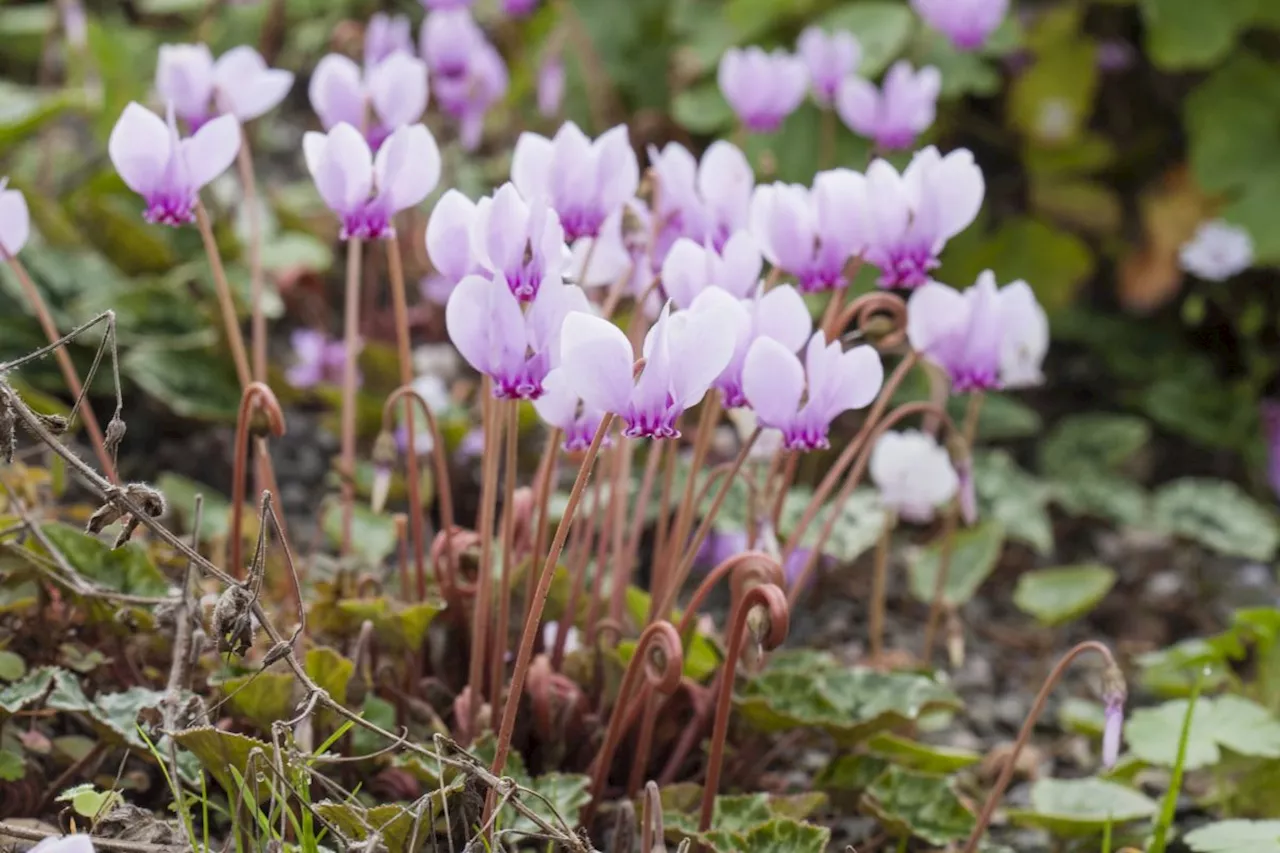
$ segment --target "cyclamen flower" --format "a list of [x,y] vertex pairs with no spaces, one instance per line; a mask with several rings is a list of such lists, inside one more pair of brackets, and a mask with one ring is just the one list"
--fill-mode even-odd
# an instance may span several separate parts
[[[685,311],[672,314],[668,303],[645,339],[644,350],[646,362],[638,379],[632,379],[634,357],[630,342],[620,329],[607,320],[584,313],[573,313],[565,320],[562,344],[562,365],[568,386],[589,406],[621,417],[627,437],[678,438],[677,420],[686,409],[698,403],[731,359],[738,328],[713,311]],[[725,294],[729,303],[735,302]]]
[[544,117],[551,118],[559,114],[562,106],[566,83],[566,72],[562,57],[557,53],[546,57],[540,65],[537,78],[537,100],[539,111]]
[[280,103],[293,85],[294,77],[291,71],[269,68],[259,53],[251,47],[240,46],[227,51],[216,62],[205,44],[180,44],[160,46],[156,75],[156,89],[162,100],[173,104],[175,112],[194,131],[218,113],[229,113],[243,123],[259,117]]
[[857,346],[845,353],[838,341],[828,344],[823,333],[819,330],[810,338],[803,365],[794,353],[772,338],[762,337],[753,342],[743,365],[742,385],[745,396],[757,415],[760,424],[781,430],[786,449],[804,451],[827,448],[829,428],[832,421],[843,412],[868,406],[883,385],[884,372],[878,353],[870,346]]
[[768,53],[758,47],[753,46],[743,49],[731,48],[722,56],[718,69],[718,82],[721,92],[745,127],[754,133],[771,133],[778,130],[783,120],[798,108],[803,100],[809,83],[808,72],[803,60],[781,49]]
[[562,228],[554,211],[537,199],[532,205],[526,203],[511,183],[502,185],[492,199],[485,197],[477,205],[455,190],[448,191],[433,210],[426,232],[426,247],[433,264],[446,277],[458,281],[470,274],[479,272],[496,274],[520,301],[531,301],[545,281],[561,283],[566,252]]
[[929,271],[939,266],[938,258],[947,241],[970,225],[980,211],[985,189],[982,173],[968,149],[958,149],[943,157],[931,146],[916,153],[901,176],[887,161],[877,159],[868,168],[857,199],[845,201],[856,217],[853,229],[865,238],[863,260],[881,269],[880,286],[892,288],[915,288],[929,281]]
[[[751,542],[745,530],[718,531],[713,529],[703,542],[695,559],[695,565],[701,569],[708,570],[731,558],[748,551],[761,551],[777,559],[781,559],[781,552],[776,535],[769,520],[765,518],[758,521],[756,540]],[[788,586],[794,584],[813,550],[805,547],[796,547],[782,565],[784,578]]]
[[639,182],[639,167],[625,125],[616,126],[592,142],[573,122],[564,123],[552,139],[529,132],[522,133],[515,147],[511,172],[513,182],[525,198],[544,197],[558,213],[568,241],[597,236],[604,221],[635,195]]
[[844,123],[855,133],[872,139],[879,148],[887,150],[908,149],[914,144],[916,136],[932,125],[936,115],[936,101],[941,87],[941,75],[937,68],[928,65],[916,72],[907,60],[899,60],[886,73],[880,90],[867,80],[854,76],[847,77],[840,86],[836,103],[837,111]]
[[[768,338],[776,341],[789,351],[796,352],[802,348],[812,332],[812,317],[800,294],[791,285],[779,285],[762,294],[740,301],[747,315],[747,323],[739,323],[740,330],[730,362],[714,383],[714,387],[721,391],[724,406],[729,409],[747,406],[748,402],[743,389],[743,369],[747,355],[754,341],[760,338]],[[694,310],[698,310],[711,297],[704,292],[693,303]]]
[[918,429],[884,433],[873,448],[869,464],[869,474],[879,490],[881,504],[908,522],[924,524],[933,520],[937,508],[954,499],[959,488],[959,479],[946,448],[939,445],[932,436]]
[[427,16],[420,31],[419,40],[420,51],[433,77],[443,79],[461,79],[465,77],[474,53],[488,41],[468,9],[469,4],[459,4],[433,13]]
[[660,227],[659,236],[654,255],[659,264],[665,257],[666,251],[676,239],[683,236],[700,243],[709,240],[718,252],[730,236],[747,225],[749,203],[755,183],[754,172],[742,151],[729,142],[717,140],[708,147],[699,161],[680,143],[669,143],[660,150],[651,145],[648,151],[654,183],[654,204]]
[[797,51],[807,66],[812,90],[815,99],[819,104],[827,106],[832,104],[844,79],[856,71],[861,60],[862,52],[860,43],[851,32],[844,30],[829,34],[819,27],[811,26],[803,31],[797,43]]
[[0,254],[10,257],[16,256],[21,250],[29,237],[30,229],[29,211],[23,193],[14,189],[7,189],[8,178],[3,176],[0,180]]
[[545,282],[525,312],[508,286],[498,277],[471,275],[462,280],[451,295],[446,308],[446,328],[454,345],[471,366],[492,379],[494,398],[536,400],[544,394],[544,378],[559,363],[561,328],[567,328],[566,317],[590,310],[585,293],[576,286]]
[[[308,329],[296,329],[290,339],[295,361],[286,371],[285,376],[287,382],[296,389],[306,390],[323,383],[336,383],[341,381],[346,360],[346,349],[344,341],[330,339],[324,332]],[[358,375],[357,384],[361,381]]]
[[[562,368],[556,368],[548,373],[543,382],[544,394],[534,401],[534,407],[544,421],[563,432],[563,448],[567,451],[582,451],[589,447],[604,416],[604,411],[586,406],[568,384]],[[609,444],[607,435],[604,444]]]
[[1249,268],[1253,262],[1253,243],[1250,234],[1244,229],[1221,220],[1214,220],[1200,224],[1193,238],[1181,247],[1179,256],[1182,269],[1202,279],[1213,281],[1224,281]]
[[362,130],[369,146],[375,150],[397,129],[417,122],[425,111],[429,97],[426,65],[420,60],[408,53],[394,52],[364,72],[349,58],[336,54],[328,54],[317,64],[309,85],[310,102],[326,132],[343,123]]
[[146,204],[144,218],[149,222],[175,226],[192,223],[199,190],[228,168],[237,155],[241,141],[240,127],[234,115],[224,115],[207,122],[189,138],[180,140],[172,107],[168,110],[168,122],[135,102],[129,102],[113,128],[108,141],[108,154],[124,183],[142,196]]
[[857,225],[858,220],[872,214],[858,207],[868,204],[861,175],[845,168],[817,174],[812,191],[802,186],[778,183],[757,187],[752,199],[750,211],[752,232],[759,242],[765,257],[772,264],[795,276],[801,292],[818,292],[842,287],[846,284],[845,269],[849,259],[862,249],[862,230]]
[[946,372],[956,393],[997,389],[1006,385],[1021,386],[1039,379],[1040,364],[1048,345],[1047,322],[1029,287],[1021,280],[998,290],[993,272],[984,270],[974,286],[961,292],[933,281],[914,292],[908,302],[907,334],[912,347]]
[[710,244],[704,246],[682,237],[672,246],[661,267],[661,281],[666,292],[678,308],[689,308],[700,293],[708,287],[720,288],[740,299],[747,297],[759,284],[763,259],[755,240],[749,232],[739,231],[724,244],[723,251],[718,253]]
[[394,131],[374,156],[364,137],[351,125],[342,122],[326,134],[308,132],[302,141],[307,166],[324,201],[340,218],[342,239],[378,239],[393,234],[392,218],[398,212],[421,203],[436,185],[440,177],[441,159],[435,140],[423,125],[401,127]]
[[1009,4],[1008,0],[911,0],[911,6],[929,26],[945,34],[954,46],[961,50],[974,50],[981,47],[1000,24],[1006,15]]
[[365,29],[363,52],[363,60],[366,71],[376,66],[392,55],[399,53],[413,56],[414,50],[410,21],[407,16],[374,13]]
[[505,96],[509,82],[506,66],[500,54],[487,39],[467,8],[461,4],[427,15],[420,33],[420,50],[432,76],[438,101],[445,112],[460,122],[460,135],[464,148],[472,151],[480,142],[485,115],[492,105]]
[[532,14],[537,8],[539,4],[539,0],[503,0],[502,9],[508,16],[517,17],[523,17]]

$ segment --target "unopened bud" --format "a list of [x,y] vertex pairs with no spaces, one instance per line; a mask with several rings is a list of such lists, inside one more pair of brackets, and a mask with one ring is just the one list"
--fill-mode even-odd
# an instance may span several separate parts
[[106,427],[104,437],[104,447],[110,454],[115,455],[121,442],[125,435],[127,427],[124,421],[116,413]]
[[45,415],[37,415],[38,419],[42,422],[46,429],[54,435],[61,435],[66,432],[69,425],[68,419],[64,416],[56,414],[49,414]]
[[1102,751],[1102,762],[1105,768],[1112,768],[1117,762],[1121,745],[1124,715],[1124,704],[1127,697],[1127,689],[1123,674],[1115,664],[1110,663],[1103,675],[1104,719],[1104,727]]
[[963,625],[956,610],[952,608],[947,611],[947,621],[946,625],[947,635],[946,643],[949,661],[953,669],[959,669],[964,665],[966,646]]

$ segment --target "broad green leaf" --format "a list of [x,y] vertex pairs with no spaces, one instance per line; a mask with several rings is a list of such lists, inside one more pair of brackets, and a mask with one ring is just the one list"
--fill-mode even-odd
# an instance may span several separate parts
[[81,817],[93,821],[124,801],[119,791],[109,790],[100,791],[91,783],[85,783],[68,789],[59,794],[57,801],[70,803],[73,810]]
[[1071,143],[1079,138],[1091,115],[1099,79],[1096,60],[1097,45],[1083,37],[1055,43],[1040,53],[1033,64],[1015,79],[1009,90],[1009,119],[1012,125],[1037,144],[1047,147],[1056,147]]
[[11,682],[21,679],[26,674],[26,664],[23,658],[14,652],[6,651],[0,651],[0,681]]
[[1212,4],[1197,0],[1142,0],[1141,5],[1145,27],[1146,53],[1158,68],[1170,71],[1209,67],[1228,57],[1240,33],[1247,26],[1257,0],[1216,0]]
[[1050,482],[1052,501],[1069,515],[1094,517],[1110,521],[1120,525],[1135,526],[1144,522],[1149,514],[1149,499],[1145,490],[1139,485],[1118,475],[1104,471],[1082,468],[1065,472],[1062,478]]
[[1119,784],[1096,778],[1065,780],[1048,778],[1037,780],[1031,787],[1031,809],[1009,810],[1009,819],[1019,825],[1039,827],[1061,836],[1100,835],[1108,824],[1118,824],[1150,818],[1156,811],[1158,804],[1144,794]]
[[672,101],[672,117],[676,123],[691,133],[702,134],[713,134],[731,128],[735,121],[734,113],[720,91],[718,84],[713,80],[703,82],[678,93]]
[[1059,725],[1064,731],[1098,737],[1105,731],[1105,707],[1100,703],[1075,697],[1066,697],[1058,707],[1057,719]]
[[[855,792],[860,793],[872,784],[891,763],[887,760],[863,754],[839,755],[819,772],[813,782],[814,787],[824,790],[839,792]],[[885,735],[878,735],[872,741],[873,743]]]
[[[702,835],[697,831],[702,792],[697,784],[683,783],[661,788],[665,832],[673,843],[685,837],[700,840],[716,852],[758,851],[825,850],[827,832],[800,821],[826,803],[824,794],[770,795],[762,793],[731,796],[718,796],[714,799],[710,831]],[[820,839],[823,846],[814,846]]]
[[[558,818],[562,818],[572,827],[577,827],[581,810],[590,801],[589,778],[584,775],[553,772],[536,777],[531,776],[519,754],[513,751],[508,758],[504,775],[513,779],[518,785],[539,792],[547,802],[528,796],[523,802],[533,811],[552,825],[556,825]],[[513,832],[532,835],[541,831],[532,821],[508,808],[502,824]],[[493,761],[496,745],[492,732],[487,732],[471,749],[471,753],[485,763]]]
[[231,709],[263,730],[270,730],[272,723],[290,718],[295,704],[295,679],[291,674],[283,673],[262,672],[253,674],[228,678],[221,685]]
[[[387,803],[365,808],[357,803],[342,803],[325,800],[314,805],[317,814],[337,827],[345,838],[363,841],[375,832],[389,853],[416,853],[436,831],[445,832],[442,818],[445,797],[455,797],[462,792],[462,779],[446,788],[432,792],[419,808],[393,803]],[[416,826],[418,842],[415,847],[410,847],[410,842],[415,836]]]
[[982,755],[968,750],[951,748],[909,740],[891,733],[884,732],[876,735],[868,741],[867,748],[872,755],[892,761],[895,765],[931,774],[951,773],[977,763],[982,760]]
[[1195,89],[1185,100],[1184,115],[1191,164],[1197,180],[1206,191],[1215,192],[1246,189],[1262,174],[1269,174],[1280,158],[1280,68],[1242,49]]
[[1009,453],[1002,449],[977,453],[974,458],[973,473],[975,488],[979,501],[980,517],[993,519],[1002,525],[1009,539],[1021,542],[1043,555],[1051,553],[1054,546],[1053,526],[1047,508],[1051,487],[1020,468]]
[[1057,422],[1050,433],[1040,445],[1039,456],[1041,470],[1048,477],[1069,477],[1081,468],[1109,471],[1118,470],[1147,445],[1151,437],[1151,426],[1145,419],[1135,416],[1103,413],[1072,414]]
[[92,106],[90,98],[84,91],[72,89],[58,90],[45,90],[22,86],[0,80],[0,147],[10,150],[41,130],[51,121],[72,110],[84,110]]
[[51,667],[42,667],[31,671],[22,679],[0,690],[0,722],[40,701],[48,692],[59,674],[63,677],[70,678],[69,674]]
[[1201,826],[1185,835],[1183,841],[1189,848],[1197,853],[1280,853],[1280,820],[1251,820],[1235,819],[1216,822]]
[[[749,134],[744,141],[743,149],[763,180],[777,180],[793,183],[812,183],[813,174],[825,166],[821,161],[822,135],[834,131],[834,145],[831,164],[861,169],[870,159],[870,143],[863,138],[848,132],[840,125],[837,116],[810,103],[802,105],[785,120],[777,132],[770,134]],[[830,123],[827,128],[822,127],[824,122]]]
[[25,760],[22,754],[6,748],[0,750],[0,781],[17,781],[25,777],[26,771]]
[[1020,576],[1012,599],[1020,610],[1033,616],[1044,625],[1052,626],[1071,621],[1089,612],[1105,597],[1116,581],[1116,571],[1106,566],[1093,563],[1028,571]]
[[[138,749],[146,749],[146,743],[137,732],[138,717],[141,712],[159,708],[165,696],[164,692],[141,687],[134,687],[121,692],[98,694],[87,711],[88,716],[96,723],[100,733],[112,736]],[[184,692],[184,697],[192,695]],[[55,707],[51,699],[50,706]]]
[[815,22],[829,31],[849,30],[857,37],[862,48],[862,59],[857,73],[864,77],[876,77],[900,56],[909,41],[914,23],[913,15],[905,5],[887,0],[867,0],[856,3],[842,3]]
[[[165,472],[158,477],[153,485],[165,495],[170,508],[189,523],[194,509],[196,495],[203,495],[200,536],[202,541],[207,542],[225,537],[230,529],[230,503],[225,497],[212,487],[171,472]],[[243,530],[252,535],[257,531],[256,515],[247,511],[243,520]]]
[[925,676],[908,673],[884,673],[840,666],[830,656],[784,653],[775,655],[764,672],[742,684],[734,700],[741,719],[766,733],[802,727],[820,727],[844,744],[859,742],[876,733],[915,720],[928,711],[942,708],[957,709],[960,701],[951,691]]
[[308,650],[305,657],[304,668],[307,673],[317,685],[327,692],[332,699],[340,704],[346,704],[348,684],[355,670],[355,664],[335,650],[327,647],[315,647]]
[[1252,237],[1254,253],[1254,265],[1280,265],[1280,220],[1271,215],[1271,203],[1280,193],[1280,158],[1266,172],[1260,172],[1223,211],[1222,218],[1247,230]]
[[346,616],[348,629],[356,631],[365,620],[372,621],[379,641],[393,649],[421,649],[431,622],[445,608],[442,602],[429,600],[423,602],[405,603],[385,597],[360,599],[349,599],[338,602],[338,610]]
[[[874,547],[884,526],[885,514],[875,490],[870,488],[856,488],[848,497],[830,536],[824,547],[824,553],[844,564],[851,563]],[[811,494],[808,490],[796,488],[787,496],[779,522],[779,535],[785,539],[789,538],[799,521]],[[800,546],[811,548],[815,545],[832,512],[832,503],[821,509],[801,539]]]
[[[54,547],[58,549],[77,572],[94,583],[111,590],[127,594],[159,597],[167,595],[170,584],[154,565],[141,545],[132,543],[114,550],[105,542],[62,523],[50,523],[43,526],[42,530]],[[38,544],[30,547],[39,548]]]
[[831,831],[827,828],[786,818],[778,818],[753,828],[745,834],[733,834],[713,830],[704,836],[713,849],[727,853],[824,853],[828,848]]
[[136,347],[121,358],[121,369],[147,393],[180,416],[203,420],[230,422],[234,420],[239,406],[240,394],[229,360],[210,350],[154,346],[148,344]]
[[[1038,412],[1010,394],[993,392],[986,395],[978,417],[977,438],[988,441],[999,441],[1037,436],[1043,429],[1042,419]],[[959,424],[964,416],[967,402],[962,396],[952,395],[948,400],[947,406],[949,413]]]
[[[967,529],[960,530],[954,534],[950,562],[942,597],[946,604],[957,607],[969,601],[994,570],[1002,551],[1005,535],[1004,527],[998,521],[988,520]],[[917,553],[908,563],[910,586],[913,596],[924,602],[932,602],[944,545],[938,539]]]
[[[257,805],[270,796],[270,777],[266,770],[274,753],[271,745],[244,735],[224,731],[211,727],[199,727],[176,732],[173,736],[177,743],[195,755],[202,765],[224,789],[234,803],[238,796]],[[232,772],[233,768],[245,782],[245,788],[241,790]],[[248,771],[250,755],[258,752],[252,773]]]
[[[352,527],[352,547],[367,563],[378,564],[395,552],[398,545],[394,521],[389,515],[374,514],[366,505],[358,504],[354,508]],[[335,547],[342,539],[342,506],[338,500],[326,501],[323,511],[322,524],[326,537]]]
[[1280,526],[1273,511],[1252,499],[1233,483],[1203,478],[1184,478],[1164,486],[1155,493],[1152,508],[1152,523],[1159,530],[1191,540],[1221,554],[1266,562],[1271,559],[1280,543]]
[[[1222,760],[1221,748],[1248,757],[1280,758],[1280,721],[1267,709],[1240,696],[1225,695],[1217,697],[1201,697],[1197,702],[1192,718],[1184,767],[1190,769],[1212,766]],[[1152,764],[1172,766],[1176,758],[1179,737],[1188,700],[1175,700],[1153,708],[1138,709],[1131,714],[1125,725],[1125,740],[1134,755]]]
[[976,822],[974,816],[962,804],[947,777],[923,774],[891,766],[879,777],[863,795],[862,806],[884,824],[892,835],[914,835],[934,845],[942,846],[968,837]]

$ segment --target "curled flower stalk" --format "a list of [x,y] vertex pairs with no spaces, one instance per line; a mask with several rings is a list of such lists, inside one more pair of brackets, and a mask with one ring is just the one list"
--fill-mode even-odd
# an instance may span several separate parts
[[282,437],[286,431],[284,416],[277,399],[269,387],[262,382],[250,382],[243,392],[238,413],[235,440],[232,490],[231,527],[229,549],[230,566],[237,578],[243,576],[242,550],[243,544],[242,530],[246,459],[248,452],[249,429],[255,412],[260,411],[265,414],[270,432],[274,437]]

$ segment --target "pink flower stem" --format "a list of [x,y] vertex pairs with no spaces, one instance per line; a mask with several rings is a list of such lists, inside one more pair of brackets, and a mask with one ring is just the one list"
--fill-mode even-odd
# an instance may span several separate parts
[[341,524],[340,555],[349,555],[352,545],[352,534],[356,485],[356,415],[357,365],[359,342],[359,334],[362,242],[358,237],[348,241],[344,315],[344,365],[342,389],[340,470],[341,482]]
[[497,606],[498,612],[490,656],[490,694],[496,703],[501,695],[505,670],[510,618],[511,578],[515,557],[515,532],[517,511],[515,503],[516,476],[518,444],[518,404],[513,401],[506,407],[508,413],[504,467],[503,507],[501,531],[502,559]]
[[1063,655],[1045,680],[1030,709],[1012,749],[1004,759],[1000,774],[981,811],[973,829],[963,849],[963,853],[973,853],[977,850],[980,840],[1016,770],[1018,757],[1029,741],[1036,723],[1043,711],[1049,696],[1072,662],[1082,654],[1092,651],[1103,657],[1110,671],[1118,671],[1117,665],[1109,648],[1101,642],[1090,640],[1079,643]]
[[[682,500],[678,507],[671,539],[667,545],[666,561],[676,564],[686,545],[693,516],[697,509],[694,498],[697,479],[706,457],[721,409],[719,391],[709,391],[704,401],[695,434],[693,451]],[[665,596],[667,583],[661,588],[655,587],[652,591],[655,600]],[[677,592],[682,579],[678,577],[673,578]]]
[[227,337],[240,385],[244,389],[253,380],[245,345],[231,292],[208,214],[201,200],[197,198],[195,209],[196,219],[211,270]]
[[489,620],[491,607],[494,518],[497,495],[498,457],[503,424],[503,412],[500,401],[491,396],[491,379],[486,376],[482,383],[482,425],[484,444],[482,457],[481,498],[477,532],[480,538],[480,558],[473,615],[469,677],[471,717],[467,730],[474,732],[482,700],[485,672],[486,649],[489,633]]
[[234,446],[229,553],[230,570],[237,579],[243,578],[245,569],[242,559],[243,538],[242,526],[249,430],[255,412],[260,410],[265,413],[271,434],[276,437],[284,436],[286,429],[284,416],[276,396],[266,384],[252,381],[243,391],[238,413]]
[[615,514],[612,524],[611,590],[609,618],[618,624],[622,624],[623,614],[633,561],[626,550],[627,538],[627,514],[634,446],[633,440],[622,436],[614,452],[619,454],[611,494],[612,508]]
[[[562,447],[563,431],[558,428],[552,428],[548,433],[535,483],[536,495],[535,499],[536,513],[534,521],[534,537],[531,564],[536,564],[546,545],[547,523],[550,495],[558,476],[559,455]],[[526,611],[532,599],[535,588],[536,578],[533,572],[529,571],[526,578],[526,587],[523,605]]]
[[883,640],[888,567],[892,534],[896,524],[896,516],[892,511],[888,511],[875,550],[872,588],[868,627],[868,647],[871,660],[875,662],[881,659],[883,652]]
[[[591,484],[592,494],[590,508],[586,515],[576,518],[573,530],[574,540],[570,547],[567,565],[570,581],[570,589],[563,614],[558,622],[551,663],[553,671],[561,671],[568,633],[577,620],[578,603],[585,587],[586,568],[591,548],[592,538],[603,503],[601,499],[601,478],[597,478]],[[530,594],[529,601],[534,599]]]

